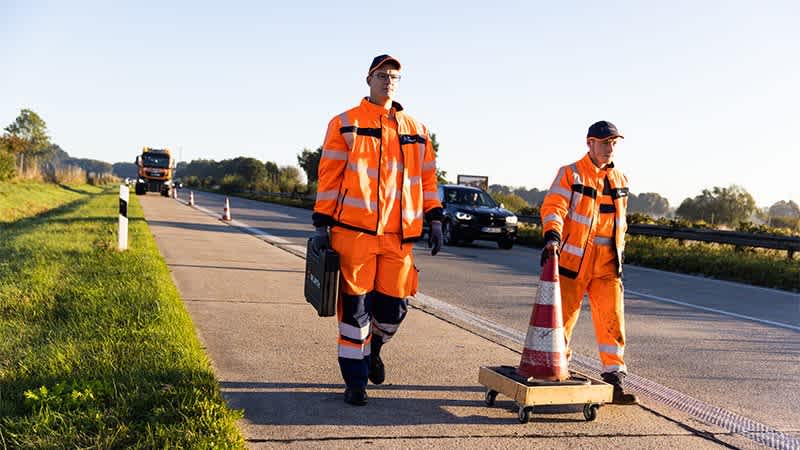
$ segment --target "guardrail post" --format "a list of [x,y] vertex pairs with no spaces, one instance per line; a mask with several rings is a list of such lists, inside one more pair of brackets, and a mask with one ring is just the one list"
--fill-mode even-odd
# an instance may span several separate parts
[[128,225],[127,208],[129,197],[129,190],[128,186],[123,184],[124,185],[120,185],[119,202],[119,208],[118,249],[121,251],[127,250],[128,246]]

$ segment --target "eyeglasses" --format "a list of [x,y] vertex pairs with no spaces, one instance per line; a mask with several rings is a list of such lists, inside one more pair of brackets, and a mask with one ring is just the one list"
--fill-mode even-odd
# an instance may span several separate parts
[[382,72],[380,72],[375,74],[375,78],[376,76],[380,81],[384,82],[388,80],[389,80],[394,83],[398,82],[401,78],[401,75],[397,74],[389,74]]

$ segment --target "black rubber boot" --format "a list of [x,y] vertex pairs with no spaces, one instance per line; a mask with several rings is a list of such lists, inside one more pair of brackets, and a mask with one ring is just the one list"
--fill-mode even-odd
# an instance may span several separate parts
[[380,350],[383,344],[382,338],[373,334],[372,342],[368,377],[371,382],[376,385],[379,385],[383,383],[385,379],[385,368],[380,355]]
[[637,397],[633,394],[624,392],[623,387],[624,378],[626,374],[623,372],[609,372],[601,374],[602,379],[613,386],[613,392],[612,403],[619,405],[633,405],[638,403]]
[[356,406],[366,406],[368,398],[367,393],[365,389],[350,388],[346,388],[344,395],[344,401],[349,404]]

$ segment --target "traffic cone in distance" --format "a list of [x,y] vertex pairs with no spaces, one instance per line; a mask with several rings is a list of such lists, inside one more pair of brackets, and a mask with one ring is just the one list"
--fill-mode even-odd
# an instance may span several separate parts
[[190,206],[194,206],[195,204],[194,200],[193,191],[190,191],[189,200],[188,205]]
[[231,219],[231,215],[230,210],[229,201],[228,197],[226,197],[225,202],[223,214],[221,218],[221,220],[230,221]]
[[521,377],[555,381],[563,381],[569,378],[568,364],[566,356],[566,347],[563,324],[560,288],[558,274],[558,256],[554,252],[547,260],[542,270],[521,359],[517,372]]

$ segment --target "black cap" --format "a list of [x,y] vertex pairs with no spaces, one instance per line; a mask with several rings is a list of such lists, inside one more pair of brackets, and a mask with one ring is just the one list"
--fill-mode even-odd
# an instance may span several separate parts
[[606,121],[598,121],[590,126],[588,131],[587,138],[606,139],[614,137],[625,138],[619,132],[616,126],[610,122]]
[[381,54],[383,55],[376,56],[373,60],[370,66],[369,70],[368,75],[370,75],[382,65],[387,62],[392,61],[396,63],[400,70],[401,66],[400,62],[395,58],[387,54]]

